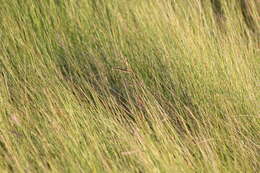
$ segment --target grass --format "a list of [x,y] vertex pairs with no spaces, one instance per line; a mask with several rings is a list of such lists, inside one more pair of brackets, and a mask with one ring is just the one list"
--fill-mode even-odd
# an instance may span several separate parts
[[[225,18],[217,21],[209,0],[204,1],[194,0],[154,0],[150,1],[140,0],[129,1],[125,0],[72,0],[68,1],[52,0],[39,1],[33,0],[0,0],[0,148],[0,172],[153,172],[235,172],[258,172],[260,159],[259,85],[260,78],[259,63],[259,34],[250,30],[243,18],[238,1],[221,1]],[[258,7],[250,0],[252,8],[251,13],[256,22],[259,18]],[[257,21],[254,27],[259,28]]]

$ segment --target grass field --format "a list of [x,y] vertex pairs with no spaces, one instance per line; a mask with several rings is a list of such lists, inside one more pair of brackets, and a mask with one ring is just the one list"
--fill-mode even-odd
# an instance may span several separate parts
[[[0,0],[0,172],[26,173],[71,172],[127,172],[150,173],[154,172],[177,173],[211,172],[218,173],[257,173],[260,169],[260,129],[259,108],[260,71],[259,32],[251,30],[245,21],[237,0],[221,1],[223,17],[216,15],[209,0],[43,0]],[[259,11],[255,1],[248,1],[251,5],[251,13],[253,21],[259,21]],[[259,30],[259,23],[255,22],[253,26]]]

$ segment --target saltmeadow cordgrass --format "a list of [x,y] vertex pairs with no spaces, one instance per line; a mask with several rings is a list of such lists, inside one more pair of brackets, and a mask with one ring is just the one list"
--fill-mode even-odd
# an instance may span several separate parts
[[[259,62],[259,23],[255,22],[253,27],[258,29],[253,30],[245,20],[238,0],[221,1],[221,16],[215,12],[210,0],[203,1],[195,0],[68,0],[0,0],[0,172],[148,172],[256,172],[260,170],[260,154],[259,87],[260,83]],[[259,13],[256,1],[248,1],[250,6],[251,21],[258,21]]]

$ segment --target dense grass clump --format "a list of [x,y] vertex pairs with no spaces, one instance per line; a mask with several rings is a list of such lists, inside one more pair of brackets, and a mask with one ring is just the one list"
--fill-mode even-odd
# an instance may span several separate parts
[[258,172],[260,168],[260,152],[259,89],[260,85],[259,36],[259,4],[255,1],[248,1],[241,9],[242,0],[220,1],[204,0],[99,0],[0,0],[0,172],[140,172],[181,172],[185,173],[202,172]]

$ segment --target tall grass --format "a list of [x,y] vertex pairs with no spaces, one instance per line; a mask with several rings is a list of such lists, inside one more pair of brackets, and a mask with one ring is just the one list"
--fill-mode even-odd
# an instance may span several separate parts
[[[250,29],[244,19],[237,0],[221,1],[224,17],[218,18],[212,8],[211,1],[187,0],[74,0],[65,1],[59,0],[0,0],[0,147],[0,172],[182,172],[256,172],[260,171],[259,134],[260,127],[259,114],[259,33]],[[256,22],[259,18],[258,7],[250,0],[252,16]],[[259,28],[257,21],[254,27]]]

